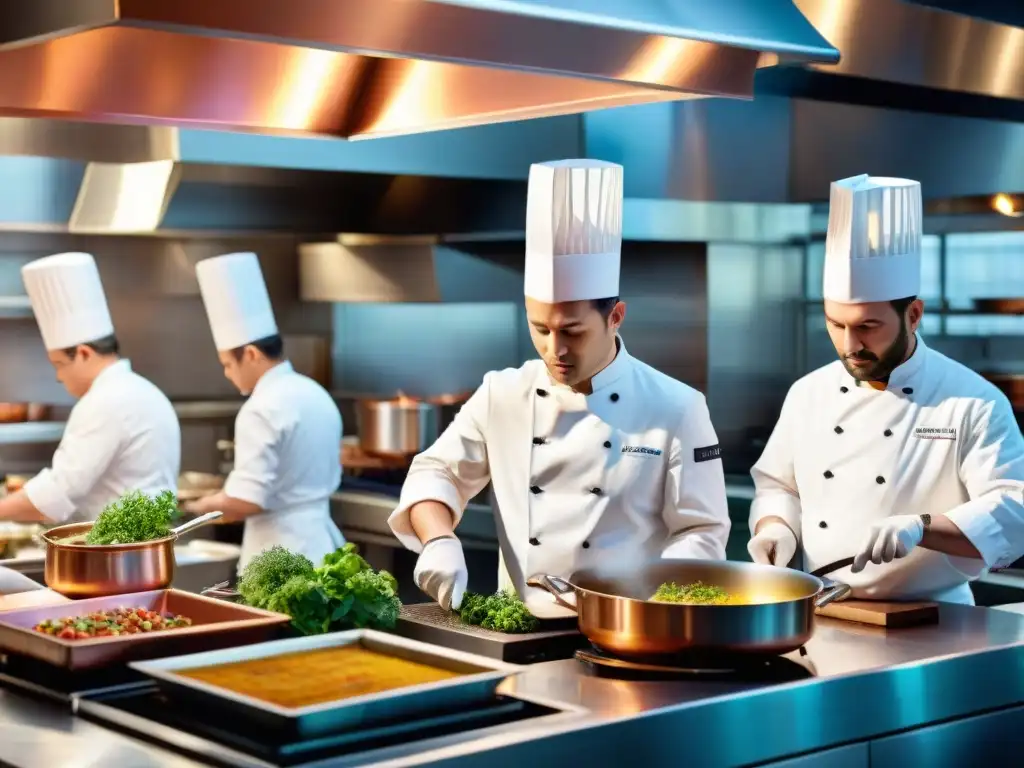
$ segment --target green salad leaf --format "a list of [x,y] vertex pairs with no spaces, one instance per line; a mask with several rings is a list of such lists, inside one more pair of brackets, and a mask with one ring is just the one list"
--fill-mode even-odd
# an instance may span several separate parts
[[170,535],[171,522],[178,512],[176,493],[170,490],[164,491],[153,498],[137,490],[128,492],[104,508],[86,536],[86,543],[92,545],[106,545],[135,543],[159,539]]
[[391,630],[396,625],[401,607],[396,579],[387,571],[374,571],[367,561],[359,555],[355,544],[347,544],[325,557],[321,566],[314,568],[309,560],[278,546],[265,551],[253,558],[242,574],[238,589],[244,602],[252,606],[289,614],[295,631],[309,635],[356,628]]
[[514,591],[506,590],[487,596],[469,592],[465,592],[459,612],[460,619],[465,623],[500,632],[513,634],[528,633],[536,630],[539,625],[538,619],[529,613],[525,604]]

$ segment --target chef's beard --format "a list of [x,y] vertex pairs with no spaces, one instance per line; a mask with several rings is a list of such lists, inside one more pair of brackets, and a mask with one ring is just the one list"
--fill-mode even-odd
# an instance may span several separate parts
[[[901,316],[900,323],[900,330],[892,344],[878,357],[867,350],[863,350],[857,354],[841,358],[844,366],[851,376],[860,381],[866,381],[885,382],[896,368],[904,362],[910,349],[912,337],[907,327],[906,318]],[[849,359],[874,361],[874,364],[866,367],[858,367],[850,364]]]

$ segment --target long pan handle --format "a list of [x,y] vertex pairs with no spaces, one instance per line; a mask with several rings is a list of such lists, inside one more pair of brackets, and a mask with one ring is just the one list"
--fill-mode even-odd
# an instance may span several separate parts
[[538,574],[527,579],[526,584],[531,587],[542,589],[551,594],[559,605],[575,613],[578,607],[564,599],[563,595],[575,593],[575,588],[567,581],[559,577],[545,574]]
[[830,563],[812,571],[810,575],[821,578],[842,568],[852,565],[854,561],[854,557],[848,557]]

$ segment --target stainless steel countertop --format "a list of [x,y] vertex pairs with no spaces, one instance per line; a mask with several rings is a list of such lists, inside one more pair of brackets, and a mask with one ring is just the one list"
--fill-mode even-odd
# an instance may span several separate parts
[[[501,727],[469,736],[452,736],[375,752],[370,761],[353,757],[321,762],[317,766],[479,766],[482,752],[488,767],[560,765],[566,763],[657,765],[691,738],[701,745],[687,752],[687,766],[747,765],[1024,702],[1024,616],[964,606],[942,606],[940,625],[890,631],[822,618],[806,650],[818,677],[785,685],[683,680],[659,682],[626,681],[595,676],[586,666],[571,660],[534,665],[502,684],[502,692],[569,709],[566,714]],[[197,764],[73,717],[69,712],[0,689],[0,762],[14,766],[66,765],[87,754],[92,764],[177,767]]]

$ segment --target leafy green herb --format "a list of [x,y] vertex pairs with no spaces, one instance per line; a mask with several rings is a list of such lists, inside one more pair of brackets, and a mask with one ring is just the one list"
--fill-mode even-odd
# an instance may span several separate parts
[[402,605],[397,595],[397,581],[387,571],[375,571],[359,554],[354,544],[347,544],[336,551],[327,555],[320,567],[314,568],[308,559],[279,547],[270,548],[254,558],[243,572],[238,588],[244,602],[252,606],[285,613],[292,617],[292,627],[302,634],[309,635],[354,628],[394,629]]
[[171,521],[178,511],[176,494],[168,489],[153,498],[137,490],[129,492],[105,507],[86,536],[86,543],[92,545],[106,545],[135,543],[164,538],[170,534]]
[[704,604],[713,605],[726,603],[729,599],[729,593],[722,588],[697,581],[692,583],[681,586],[673,582],[668,582],[661,585],[652,597],[651,601],[686,604]]
[[469,592],[464,594],[459,613],[460,618],[464,623],[504,633],[517,634],[535,631],[539,625],[539,621],[528,611],[524,603],[515,592],[508,590],[487,596]]
[[269,606],[275,594],[291,579],[296,576],[313,580],[316,571],[311,561],[303,555],[294,553],[280,546],[274,546],[253,557],[243,570],[237,587],[243,601],[253,607],[270,610]]

